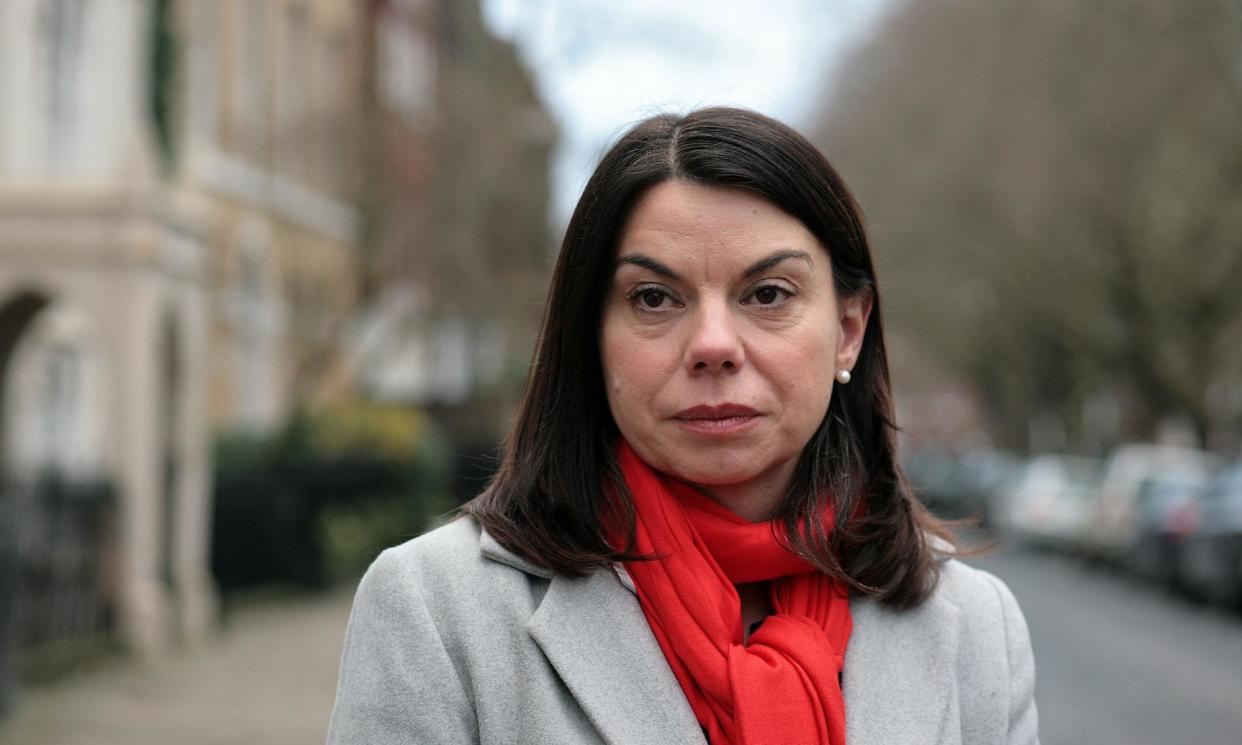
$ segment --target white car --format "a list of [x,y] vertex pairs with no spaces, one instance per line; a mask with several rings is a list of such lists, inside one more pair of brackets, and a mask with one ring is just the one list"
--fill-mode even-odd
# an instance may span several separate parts
[[1012,483],[999,494],[999,502],[993,510],[999,528],[1013,539],[1031,545],[1067,550],[1076,547],[1089,518],[1092,506],[1092,493],[1100,472],[1100,462],[1090,458],[1055,455],[1041,455],[1030,460]]
[[1138,504],[1140,491],[1144,483],[1158,479],[1192,481],[1200,481],[1209,477],[1219,466],[1219,459],[1202,451],[1185,448],[1143,444],[1132,444],[1119,447],[1108,460],[1100,485],[1097,499],[1084,535],[1084,551],[1093,558],[1114,561],[1127,557],[1138,543],[1143,523]]

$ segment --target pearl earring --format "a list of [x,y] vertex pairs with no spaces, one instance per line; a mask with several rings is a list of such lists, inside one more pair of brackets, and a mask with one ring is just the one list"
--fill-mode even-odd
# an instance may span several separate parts
[[837,381],[841,384],[848,384],[851,379],[851,374],[849,370],[842,369],[837,372],[835,377]]

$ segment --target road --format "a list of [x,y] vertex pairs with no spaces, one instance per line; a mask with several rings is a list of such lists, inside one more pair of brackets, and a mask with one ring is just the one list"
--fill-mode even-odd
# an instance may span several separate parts
[[1182,600],[1166,592],[1106,570],[1091,570],[1071,559],[1029,552],[1008,552],[968,562],[997,574],[1009,584],[1022,606],[1030,626],[1037,667],[1037,691],[1042,745],[1242,745],[1242,616]]

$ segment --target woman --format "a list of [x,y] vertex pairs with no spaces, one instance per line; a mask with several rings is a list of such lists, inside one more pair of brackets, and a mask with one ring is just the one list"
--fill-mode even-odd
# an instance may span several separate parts
[[850,743],[1036,743],[1034,669],[1027,628],[1013,596],[998,579],[953,560],[952,536],[914,499],[895,462],[893,417],[875,276],[858,209],[838,175],[814,147],[787,126],[753,112],[716,107],[681,116],[655,116],[635,126],[603,157],[576,207],[557,263],[536,361],[497,476],[457,521],[382,554],[362,580],[350,619],[330,743]]

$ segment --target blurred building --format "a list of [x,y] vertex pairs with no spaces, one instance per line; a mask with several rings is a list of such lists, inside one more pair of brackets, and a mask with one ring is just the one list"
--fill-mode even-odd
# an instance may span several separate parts
[[[139,650],[157,650],[172,636],[198,636],[213,613],[211,585],[206,569],[207,451],[206,426],[208,281],[208,213],[202,200],[166,179],[154,107],[153,4],[128,1],[19,0],[0,5],[0,342],[5,500],[24,582],[46,567],[32,567],[70,516],[44,517],[51,506],[39,485],[46,479],[112,482],[116,496],[107,533],[96,553],[114,557],[112,562],[91,561],[56,574],[77,575],[91,567],[110,576],[95,578],[104,599],[99,614],[64,632],[85,632],[109,614],[124,640]],[[23,615],[52,600],[45,595],[17,597]]]
[[174,5],[175,73],[167,95],[176,117],[171,156],[171,180],[203,205],[208,246],[203,269],[211,293],[209,418],[214,428],[265,431],[279,425],[293,407],[339,396],[350,389],[342,373],[342,340],[359,304],[359,196],[362,175],[366,17],[361,4],[319,0],[179,0]]
[[354,339],[351,368],[367,396],[430,408],[456,441],[458,452],[490,449],[504,429],[512,402],[525,376],[555,248],[549,227],[549,167],[558,132],[514,46],[488,33],[476,3],[453,0],[367,0],[371,14],[371,76],[365,209],[368,303]]
[[[27,588],[31,575],[53,573],[42,584],[75,582],[91,609],[60,635],[111,630],[131,648],[146,653],[201,636],[215,615],[209,571],[210,485],[209,439],[214,429],[275,427],[294,404],[342,395],[351,385],[343,374],[342,331],[356,310],[361,52],[367,18],[361,5],[317,0],[17,0],[0,5],[0,443],[3,447],[4,511],[18,582]],[[110,483],[92,519],[104,528],[77,566],[48,569],[52,538],[82,516],[53,515],[41,483]],[[39,596],[9,597],[0,615],[17,618],[0,635],[21,644],[40,606],[65,589],[52,587]]]
[[[529,353],[552,249],[548,232],[548,164],[556,132],[513,48],[486,33],[476,3],[430,0],[13,0],[0,4],[0,466],[0,699],[14,644],[105,632],[146,654],[201,636],[214,619],[216,600],[209,572],[211,437],[222,430],[271,431],[296,410],[356,394],[442,408],[460,439],[495,437]],[[51,622],[35,606],[62,607],[68,585],[76,592],[74,623]],[[64,525],[88,525],[68,564]],[[103,487],[49,490],[48,482]],[[44,591],[22,595],[36,573]],[[47,496],[81,492],[91,499]]]

